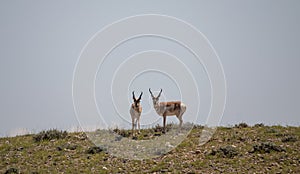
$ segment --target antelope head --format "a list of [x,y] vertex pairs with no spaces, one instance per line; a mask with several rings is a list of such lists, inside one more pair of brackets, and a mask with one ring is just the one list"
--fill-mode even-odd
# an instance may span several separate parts
[[134,106],[137,108],[140,107],[140,103],[143,92],[142,91],[138,99],[135,98],[134,90],[132,93],[134,102]]
[[159,104],[159,98],[162,92],[162,88],[160,91],[157,97],[154,96],[150,88],[149,87],[149,91],[151,95],[153,102],[153,104],[154,106]]

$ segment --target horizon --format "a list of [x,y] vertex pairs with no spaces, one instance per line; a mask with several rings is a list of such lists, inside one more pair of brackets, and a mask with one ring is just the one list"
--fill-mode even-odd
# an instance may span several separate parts
[[[84,130],[79,126],[70,128],[66,129],[62,129],[52,128],[36,131],[33,131],[24,129],[16,130],[15,132],[11,132],[11,134],[8,134],[4,136],[0,136],[0,138],[7,138],[19,136],[30,135],[34,135],[44,131],[52,130],[65,131],[69,133],[78,133],[82,132],[85,133],[86,131]],[[300,127],[300,126],[285,125],[273,124],[275,125],[270,125],[262,123],[258,123],[250,124],[243,122],[241,122],[239,123],[227,125],[220,125],[216,127],[219,128],[233,128],[237,127],[241,124],[246,124],[247,126],[245,127],[258,127],[256,126],[263,127],[274,127],[278,126],[283,127]],[[130,128],[125,128],[113,127],[101,129],[102,128],[96,128],[92,127],[88,132],[91,132],[99,130],[107,130],[118,129],[130,131],[132,129]],[[205,127],[205,125],[195,124],[188,122],[182,124],[193,124],[193,128],[198,127]],[[155,127],[156,125],[151,126],[153,127],[143,127],[141,124],[141,130],[146,129],[151,129]],[[172,122],[170,123],[167,124],[177,124]],[[157,124],[157,125],[162,126],[161,124]]]

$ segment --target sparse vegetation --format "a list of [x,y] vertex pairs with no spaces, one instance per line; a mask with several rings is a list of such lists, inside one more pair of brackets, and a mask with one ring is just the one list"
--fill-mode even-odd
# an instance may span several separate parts
[[12,168],[7,169],[5,172],[5,174],[18,174],[19,173],[18,169],[12,167]]
[[[168,153],[162,149],[156,151],[157,155],[163,155],[154,159],[136,160],[132,160],[115,157],[107,153],[105,147],[97,147],[86,137],[84,133],[67,133],[63,131],[51,130],[42,132],[35,135],[29,135],[13,137],[0,138],[0,173],[155,173],[164,173],[164,172],[177,173],[274,173],[278,172],[283,173],[300,173],[300,143],[299,139],[300,133],[300,127],[265,126],[263,124],[251,126],[239,125],[232,127],[219,127],[209,142],[201,146],[199,144],[199,138],[203,130],[203,126],[195,126],[188,136],[180,145]],[[149,129],[143,129],[134,141],[147,140],[160,136],[161,127],[159,126]],[[120,142],[124,138],[130,137],[131,130],[117,129],[113,131],[119,135],[116,139],[112,139],[113,142]]]
[[238,123],[240,124],[236,124],[235,127],[238,128],[247,128],[249,126],[245,123]]
[[[127,138],[132,137],[132,139],[139,140],[143,140],[152,139],[156,137],[157,136],[161,136],[163,131],[163,126],[162,126],[158,124],[153,127],[148,129],[145,129],[138,134],[133,136],[131,131],[123,129],[115,128],[112,131],[117,134],[120,135],[115,138],[115,141],[119,141],[123,138]],[[174,123],[171,123],[166,125],[166,132],[169,132],[172,128],[176,126]],[[184,130],[184,127],[183,128]]]
[[33,136],[33,139],[37,142],[39,142],[45,140],[62,139],[66,137],[69,134],[65,131],[60,131],[56,129],[50,129],[52,130],[43,131]]
[[220,155],[220,157],[223,157],[232,158],[237,155],[238,155],[238,153],[237,149],[233,146],[227,146],[229,145],[218,148],[220,149],[215,150],[213,149],[210,154],[213,155]]
[[94,154],[102,152],[104,150],[100,147],[94,146],[91,147],[90,146],[86,152],[89,154]]
[[262,123],[258,123],[253,126],[255,127],[264,127],[264,124]]
[[285,151],[282,147],[278,146],[271,142],[264,142],[257,144],[253,146],[253,150],[249,152],[253,153],[257,152],[262,153],[269,153],[273,151],[280,152]]
[[288,135],[284,137],[280,140],[283,142],[296,142],[297,141],[297,137],[293,135]]

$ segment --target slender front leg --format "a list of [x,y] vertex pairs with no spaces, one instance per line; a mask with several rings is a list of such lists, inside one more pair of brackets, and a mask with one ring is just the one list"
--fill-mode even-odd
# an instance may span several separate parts
[[136,118],[135,123],[135,133],[137,133],[138,125],[138,118]]
[[164,113],[163,118],[163,133],[167,132],[166,131],[166,115]]
[[180,120],[180,126],[179,126],[181,130],[182,126],[183,120],[181,116],[179,120]]
[[138,133],[140,133],[140,116],[138,119]]
[[132,117],[132,136],[134,136],[134,119]]
[[181,132],[183,120],[182,117],[182,116],[181,114],[178,118],[180,122],[179,127],[178,131],[179,129],[179,132]]

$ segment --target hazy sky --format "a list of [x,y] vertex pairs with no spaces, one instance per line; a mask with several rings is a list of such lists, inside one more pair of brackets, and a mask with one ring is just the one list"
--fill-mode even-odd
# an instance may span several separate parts
[[[90,1],[86,3],[82,1],[0,1],[0,119],[0,136],[11,135],[21,130],[37,131],[50,128],[69,129],[79,126],[73,109],[72,96],[72,86],[73,72],[80,53],[85,44],[94,34],[105,26],[115,21],[132,15],[149,14],[162,14],[176,17],[190,23],[203,33],[214,47],[223,65],[227,83],[227,102],[221,125],[231,125],[239,122],[290,125],[300,126],[300,76],[300,1],[295,0],[281,1],[270,0],[244,1],[177,1]],[[96,83],[97,91],[97,99],[101,100],[102,95],[107,88],[105,84],[101,85],[101,73],[105,73],[112,75],[111,68],[116,67],[122,62],[121,55],[123,59],[137,52],[147,49],[162,49],[180,57],[189,54],[183,49],[178,47],[175,43],[157,38],[142,38],[132,40],[116,49],[110,56],[119,58],[111,58],[112,62],[107,62],[103,69],[99,70]],[[197,82],[200,89],[201,103],[199,124],[204,124],[205,116],[209,109],[209,84],[202,67],[186,59],[186,63],[192,71],[199,74]],[[170,82],[161,85],[166,88],[163,93],[170,98],[176,98],[178,94]],[[146,83],[141,87],[144,92],[144,105],[147,111],[152,107],[149,101],[147,89],[150,84]],[[163,76],[158,76],[153,72],[135,80],[136,85],[146,79],[158,79],[165,81]],[[162,82],[156,81],[153,85],[153,89],[157,90]],[[133,83],[130,90],[138,87]],[[132,98],[128,93],[128,99]]]

